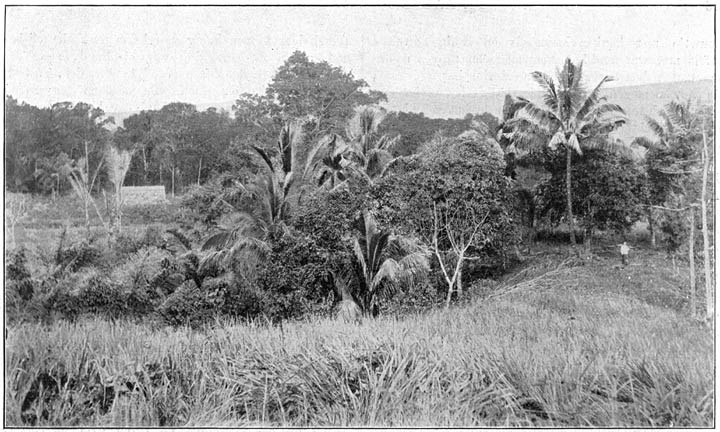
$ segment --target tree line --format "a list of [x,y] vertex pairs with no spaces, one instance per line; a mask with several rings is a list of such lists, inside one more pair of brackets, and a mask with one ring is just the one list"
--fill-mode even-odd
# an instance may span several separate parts
[[[322,283],[342,286],[347,277],[341,269],[355,268],[348,292],[367,314],[375,305],[373,292],[393,288],[395,279],[408,278],[421,263],[402,261],[422,247],[432,257],[436,277],[447,284],[447,301],[486,266],[506,266],[523,230],[534,235],[540,227],[567,226],[570,243],[589,242],[598,230],[625,232],[642,217],[648,220],[653,246],[658,235],[673,253],[694,245],[696,233],[703,232],[705,261],[709,255],[707,201],[713,194],[709,161],[713,158],[714,129],[712,109],[673,101],[654,119],[647,119],[656,136],[638,138],[628,145],[614,138],[612,132],[628,120],[623,108],[602,97],[602,86],[613,79],[607,76],[588,92],[581,65],[567,59],[555,78],[538,71],[531,76],[545,92],[540,105],[520,96],[507,95],[500,120],[489,114],[469,114],[463,119],[429,119],[420,113],[387,113],[378,106],[387,96],[337,66],[314,61],[297,51],[282,64],[263,94],[242,94],[229,112],[214,110],[199,111],[192,104],[174,103],[133,115],[113,130],[101,109],[82,103],[61,103],[41,109],[6,98],[6,189],[34,193],[62,193],[73,187],[71,172],[95,173],[97,181],[87,182],[88,195],[117,185],[106,170],[98,170],[109,147],[133,153],[123,180],[126,185],[164,184],[172,195],[188,191],[183,202],[197,211],[209,233],[198,246],[206,266],[240,274],[238,253],[265,257],[267,272],[258,271],[252,284],[283,292],[295,277],[306,278],[308,297]],[[288,250],[303,249],[306,261],[282,273],[276,269],[288,267]],[[359,233],[353,249],[346,249],[345,235]],[[346,264],[327,261],[342,258]]]

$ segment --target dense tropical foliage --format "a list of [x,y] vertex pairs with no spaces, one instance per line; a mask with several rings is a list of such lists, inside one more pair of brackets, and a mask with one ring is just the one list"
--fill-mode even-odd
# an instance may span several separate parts
[[[118,126],[98,108],[82,103],[61,103],[41,109],[6,98],[6,189],[15,192],[59,195],[74,191],[83,204],[87,234],[94,218],[106,226],[110,252],[103,253],[97,241],[70,246],[61,242],[49,268],[35,282],[39,293],[52,286],[78,285],[85,288],[65,292],[58,288],[43,300],[46,307],[73,311],[72,300],[92,292],[94,305],[117,285],[99,273],[73,275],[84,261],[103,269],[113,254],[137,253],[127,266],[141,266],[144,273],[127,278],[135,288],[107,301],[145,304],[140,310],[155,311],[176,325],[191,308],[185,302],[201,302],[205,318],[215,313],[285,319],[312,313],[327,314],[340,302],[350,317],[356,310],[366,317],[397,309],[398,300],[434,305],[465,297],[476,280],[501,275],[522,259],[519,248],[544,232],[566,227],[570,242],[575,244],[575,222],[583,228],[585,241],[611,231],[624,236],[634,223],[646,217],[654,244],[657,232],[669,252],[681,252],[689,231],[682,212],[660,210],[698,208],[707,194],[699,175],[713,145],[704,154],[702,144],[714,140],[710,110],[672,101],[656,120],[647,120],[656,137],[638,137],[631,146],[618,141],[612,132],[627,120],[623,109],[601,95],[602,86],[613,79],[607,75],[589,92],[584,85],[582,64],[566,60],[555,79],[538,71],[531,75],[544,91],[540,105],[520,95],[507,95],[500,120],[489,113],[469,114],[461,119],[429,119],[421,113],[388,112],[379,105],[387,97],[341,68],[311,59],[297,51],[281,65],[263,95],[241,94],[230,113],[178,102],[132,115]],[[120,233],[123,211],[120,185],[164,184],[170,195],[181,195],[178,222],[160,235],[132,241]],[[18,304],[31,299],[29,278],[17,277]],[[21,199],[11,201],[9,225],[13,234],[23,208]],[[13,260],[21,270],[25,259],[20,253]],[[79,254],[64,266],[62,254]],[[714,225],[697,221],[697,232]],[[93,199],[103,196],[104,206]]]

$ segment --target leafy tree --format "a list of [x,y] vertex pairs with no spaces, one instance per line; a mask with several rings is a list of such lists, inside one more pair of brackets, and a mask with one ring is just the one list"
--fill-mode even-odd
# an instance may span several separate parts
[[[8,95],[5,100],[5,165],[5,185],[10,191],[35,192],[47,192],[44,187],[36,185],[36,177],[44,171],[38,166],[43,159],[49,161],[54,157],[54,150],[47,145],[52,128],[49,109],[41,109],[25,103],[19,104],[17,100]],[[50,185],[54,184],[51,180]]]
[[529,123],[544,131],[551,137],[547,144],[552,150],[560,146],[564,149],[566,160],[566,202],[567,220],[570,226],[571,244],[575,244],[571,174],[572,170],[572,153],[582,154],[582,147],[619,148],[614,142],[608,139],[607,134],[624,123],[626,119],[624,112],[620,106],[606,102],[606,98],[599,96],[602,85],[614,79],[606,75],[591,92],[587,93],[584,87],[582,77],[582,62],[577,66],[568,58],[557,75],[557,86],[551,77],[541,72],[533,72],[532,76],[544,91],[543,100],[545,108],[539,106],[524,98],[518,98],[520,106],[516,111],[514,117],[519,128],[524,128],[523,123]]
[[[75,104],[68,102],[54,104],[51,108],[39,108],[26,104],[19,104],[9,95],[6,99],[6,123],[5,148],[6,184],[13,190],[42,193],[64,190],[70,187],[62,171],[69,161],[85,157],[90,171],[94,172],[102,160],[105,147],[112,133],[105,127],[113,120],[105,117],[104,112],[100,109],[84,103]],[[97,185],[105,183],[102,172]]]
[[[440,214],[454,214],[462,210],[457,220],[468,219],[473,215],[479,215],[478,221],[482,221],[477,231],[482,235],[473,236],[466,255],[478,258],[460,268],[460,274],[470,278],[482,267],[502,267],[507,263],[509,253],[519,240],[518,231],[519,216],[514,207],[510,180],[504,176],[503,152],[495,141],[473,131],[450,139],[439,136],[419,153],[410,157],[400,158],[373,188],[371,201],[378,208],[377,217],[384,225],[396,227],[402,233],[414,235],[432,242],[433,232],[434,208]],[[452,247],[447,231],[441,227],[438,233],[438,245],[440,251],[451,251]]]
[[[633,160],[614,153],[598,149],[588,149],[582,155],[577,157],[573,166],[572,174],[574,181],[573,207],[575,216],[581,219],[586,232],[585,241],[588,245],[594,231],[598,229],[612,229],[624,233],[643,213],[643,206],[646,193],[646,185],[644,171]],[[554,222],[558,222],[566,209],[565,180],[565,157],[560,151],[548,151],[547,161],[545,167],[551,174],[551,178],[539,186],[537,192],[539,217],[547,216]]]
[[448,137],[455,137],[468,130],[474,129],[491,136],[496,132],[499,124],[498,118],[489,113],[477,114],[467,114],[464,118],[448,119],[428,118],[423,113],[401,112],[390,112],[385,117],[378,130],[378,134],[398,140],[393,149],[394,156],[407,156],[417,152],[423,144],[431,140],[435,134],[439,132]]
[[318,62],[311,61],[304,52],[296,51],[280,67],[266,90],[266,98],[270,104],[270,116],[286,121],[290,119],[307,119],[306,130],[308,140],[313,143],[318,137],[332,133],[341,133],[347,120],[352,116],[355,107],[361,105],[372,105],[387,100],[386,94],[376,91],[370,90],[367,82],[361,79],[355,79],[352,73],[343,71],[340,67],[333,66],[324,61]]
[[128,184],[165,184],[169,179],[169,188],[176,191],[191,184],[201,184],[215,174],[230,171],[248,173],[256,167],[250,160],[247,152],[251,147],[236,140],[236,135],[239,127],[227,112],[213,108],[200,112],[191,104],[174,103],[165,106],[160,110],[144,111],[130,117],[124,121],[124,127],[117,130],[115,134],[115,142],[120,148],[137,151],[138,157],[133,159],[127,178]]

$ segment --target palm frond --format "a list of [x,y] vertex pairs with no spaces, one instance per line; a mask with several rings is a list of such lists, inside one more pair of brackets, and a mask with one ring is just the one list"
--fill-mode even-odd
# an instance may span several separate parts
[[356,238],[353,244],[353,251],[355,255],[356,263],[358,266],[360,271],[364,279],[367,274],[367,265],[363,248],[360,243],[360,239]]
[[350,290],[350,275],[346,272],[338,272],[332,271],[331,273],[335,287],[337,288],[341,297],[343,301],[350,301],[355,302],[355,300],[352,296]]
[[550,107],[554,112],[558,107],[558,96],[553,79],[549,76],[542,72],[536,71],[531,74],[533,78],[545,91],[543,95],[543,100],[546,106]]
[[293,171],[296,164],[295,157],[297,148],[303,140],[303,122],[295,121],[284,124],[278,139],[278,147],[282,164],[282,169],[285,174]]
[[555,150],[559,144],[565,145],[567,142],[565,135],[565,132],[562,130],[560,130],[556,132],[548,143],[548,147],[549,147],[553,150]]
[[378,177],[385,171],[385,167],[393,160],[391,153],[383,149],[372,149],[369,153],[367,159],[367,165],[365,169],[369,177],[374,178]]
[[572,133],[567,141],[566,145],[571,149],[575,150],[578,154],[582,155],[582,150],[576,134]]
[[225,230],[210,236],[205,240],[201,246],[201,250],[222,249],[226,247],[232,237],[232,230]]
[[192,248],[192,244],[189,238],[182,233],[178,230],[173,228],[174,229],[169,229],[165,231],[170,234],[175,238],[177,239],[179,243],[183,245],[186,250],[191,250]]
[[642,136],[636,138],[632,143],[636,145],[644,148],[648,150],[653,149],[661,149],[666,147],[665,143],[662,140],[658,141],[653,141],[646,137]]
[[392,293],[395,287],[395,282],[403,276],[405,276],[405,272],[404,270],[397,261],[391,258],[388,258],[384,260],[375,274],[370,284],[370,289],[374,294],[384,284],[382,284],[385,280],[384,288]]
[[609,117],[620,118],[626,119],[627,117],[625,112],[622,107],[616,104],[609,103],[605,103],[595,107],[590,113],[592,117],[599,118],[605,118]]
[[552,132],[561,121],[555,114],[538,106],[526,99],[518,98],[524,103],[521,109],[515,113],[515,119],[520,119],[525,120],[545,131]]
[[666,134],[666,138],[674,134],[675,132],[675,125],[668,114],[665,110],[659,112],[660,117],[664,120],[665,126],[664,126]]
[[267,152],[265,150],[253,145],[252,147],[261,157],[265,162],[270,171],[273,172],[274,170],[273,164],[271,159]]
[[598,84],[590,93],[585,100],[585,101],[580,109],[577,113],[576,118],[581,120],[585,118],[601,100],[600,93],[601,88],[605,83],[610,82],[615,79],[609,76],[605,76]]
[[664,140],[666,136],[666,132],[662,125],[659,124],[655,119],[648,117],[646,117],[646,122],[647,126],[651,129],[656,136],[662,140]]

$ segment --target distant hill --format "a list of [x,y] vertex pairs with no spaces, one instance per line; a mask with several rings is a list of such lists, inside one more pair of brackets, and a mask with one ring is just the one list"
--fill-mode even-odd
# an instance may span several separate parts
[[[629,122],[617,131],[617,136],[629,143],[635,137],[644,135],[651,137],[652,133],[645,123],[645,116],[655,117],[665,104],[677,97],[682,100],[691,99],[695,102],[711,104],[713,102],[714,88],[712,80],[701,80],[606,88],[603,92],[610,102],[619,104],[628,114]],[[541,92],[509,91],[505,92],[470,94],[447,94],[425,93],[387,92],[388,101],[384,106],[390,111],[422,112],[429,118],[462,118],[468,113],[480,113],[487,112],[500,117],[504,100],[506,94],[525,97],[537,103],[541,103]]]
[[[606,88],[603,93],[610,101],[623,107],[631,120],[617,132],[617,136],[629,143],[637,136],[652,136],[652,132],[645,124],[645,116],[655,117],[665,104],[677,97],[683,100],[690,99],[704,103],[712,103],[714,92],[713,80],[701,80]],[[431,118],[463,118],[467,113],[480,114],[486,111],[500,118],[505,95],[522,96],[540,104],[541,92],[508,91],[504,92],[469,94],[453,94],[398,92],[387,92],[388,102],[383,105],[390,111],[421,112]],[[213,107],[230,111],[234,101],[225,102],[197,104],[198,110],[204,110]],[[121,126],[124,119],[138,111],[107,113],[108,116],[114,116],[116,125]]]

